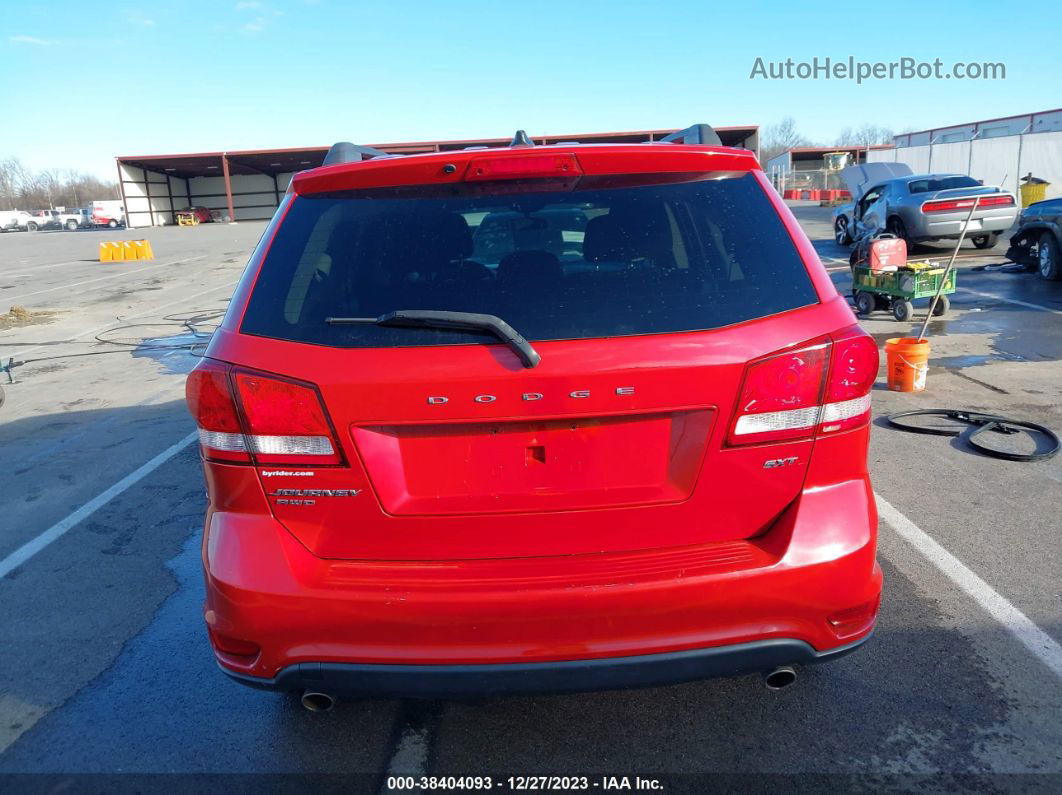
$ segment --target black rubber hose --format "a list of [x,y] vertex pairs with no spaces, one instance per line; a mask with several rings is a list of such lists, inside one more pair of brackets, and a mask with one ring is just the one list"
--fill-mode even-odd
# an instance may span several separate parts
[[997,421],[1005,421],[1004,417],[976,412],[948,409],[926,409],[900,412],[889,415],[885,418],[891,427],[910,432],[933,435],[950,436],[958,436],[964,432],[965,428],[937,428],[907,424],[896,421],[901,418],[916,416],[939,416],[972,424],[978,421],[990,422]]
[[[991,422],[968,428],[962,435],[963,440],[972,447],[984,454],[994,457],[1012,461],[1027,462],[1044,460],[1052,457],[1058,453],[1060,448],[1060,441],[1058,436],[1050,429],[1035,423],[1007,419],[1001,422]],[[1043,452],[1026,454],[1008,452],[996,449],[975,441],[975,437],[989,430],[1006,433],[1013,433],[1024,430],[1030,433],[1039,433],[1053,441],[1053,447]]]
[[[1011,461],[1026,462],[1045,460],[1059,453],[1060,443],[1058,435],[1047,427],[1034,423],[1012,419],[1001,416],[969,411],[949,409],[925,409],[900,412],[889,415],[885,418],[890,426],[907,432],[954,437],[958,436],[978,452],[993,457]],[[1041,434],[1053,442],[1053,446],[1046,451],[1026,454],[998,450],[978,442],[975,437],[988,430],[1005,434],[1014,434],[1022,431]],[[937,416],[965,423],[968,427],[950,429],[911,425],[897,420],[916,416]]]

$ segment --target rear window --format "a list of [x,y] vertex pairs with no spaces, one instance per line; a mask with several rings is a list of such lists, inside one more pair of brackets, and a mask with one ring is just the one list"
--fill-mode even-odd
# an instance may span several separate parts
[[484,186],[447,187],[448,194],[392,189],[296,197],[276,235],[258,276],[241,329],[246,334],[339,347],[415,346],[495,341],[490,335],[450,330],[326,324],[328,317],[375,317],[398,309],[427,309],[494,314],[507,322],[529,340],[595,338],[711,329],[796,308],[818,301],[808,273],[776,211],[753,175],[715,175],[682,182],[604,189],[521,192],[512,184],[504,194],[484,195]]
[[910,194],[914,194],[970,187],[980,187],[981,183],[970,176],[954,176],[913,180],[908,185]]

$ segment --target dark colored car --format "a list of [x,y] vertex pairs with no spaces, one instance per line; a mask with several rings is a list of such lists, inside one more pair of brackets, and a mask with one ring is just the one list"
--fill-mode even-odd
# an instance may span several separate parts
[[1015,262],[1035,265],[1041,278],[1052,280],[1062,279],[1062,198],[1055,198],[1035,203],[1024,209],[1019,218],[1019,226],[1017,231],[1011,238],[1007,256]]
[[790,665],[834,659],[861,646],[874,627],[883,577],[875,559],[877,518],[867,467],[871,388],[878,373],[878,349],[835,288],[807,237],[748,151],[721,147],[712,129],[702,124],[659,143],[533,146],[520,134],[511,147],[402,156],[337,143],[322,167],[296,174],[233,295],[230,309],[186,385],[189,406],[198,426],[209,497],[203,546],[207,626],[217,661],[225,674],[256,688],[303,691],[307,708],[328,708],[339,694],[437,696],[640,686],[759,671],[777,688],[796,678]]

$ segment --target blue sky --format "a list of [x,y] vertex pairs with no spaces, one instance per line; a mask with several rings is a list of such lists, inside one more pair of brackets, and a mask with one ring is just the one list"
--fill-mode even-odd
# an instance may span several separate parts
[[[930,2],[731,3],[724,9],[704,0],[658,3],[597,0],[363,3],[334,0],[235,0],[162,2],[74,4],[86,13],[64,14],[65,4],[4,1],[0,49],[0,157],[17,156],[33,168],[75,168],[110,177],[115,155],[329,144],[342,139],[367,143],[508,135],[518,127],[540,134],[671,127],[701,121],[719,125],[768,124],[791,115],[802,134],[829,144],[845,126],[875,125],[918,129],[1062,106],[1059,75],[1062,16],[1057,2]],[[889,61],[905,56],[945,62],[1004,61],[1007,80],[766,81],[749,79],[756,56],[772,61],[851,56],[868,61]],[[873,15],[857,35],[841,14],[866,8]]]

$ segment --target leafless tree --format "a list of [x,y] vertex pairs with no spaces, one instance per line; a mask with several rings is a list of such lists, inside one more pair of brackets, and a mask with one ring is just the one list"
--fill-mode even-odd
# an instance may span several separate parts
[[32,211],[57,207],[79,207],[93,201],[120,198],[116,183],[110,182],[72,170],[61,171],[53,169],[36,172],[29,170],[15,157],[0,160],[0,208]]
[[845,145],[868,146],[892,143],[894,133],[890,128],[876,126],[868,123],[858,128],[849,127],[842,130],[837,140],[837,145]]
[[23,187],[29,183],[30,176],[25,168],[17,158],[8,158],[0,161],[0,204],[6,209],[16,209]]
[[780,121],[765,128],[761,143],[761,162],[765,162],[778,155],[794,147],[810,144],[808,139],[797,131],[795,120],[791,117],[785,117]]

